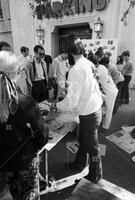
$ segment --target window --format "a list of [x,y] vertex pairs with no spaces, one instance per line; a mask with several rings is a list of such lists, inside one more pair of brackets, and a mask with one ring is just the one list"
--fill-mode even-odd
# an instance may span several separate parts
[[3,14],[2,9],[1,0],[0,1],[0,19],[3,19]]

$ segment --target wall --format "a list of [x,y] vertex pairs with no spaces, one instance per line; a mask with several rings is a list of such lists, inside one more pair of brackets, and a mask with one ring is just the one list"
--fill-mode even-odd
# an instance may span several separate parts
[[0,41],[4,41],[8,42],[11,46],[12,48],[13,46],[13,41],[12,36],[11,23],[10,16],[9,5],[9,1],[7,0],[1,0],[1,3],[3,15],[3,19],[0,19]]
[[[55,27],[71,26],[69,25],[72,24],[78,24],[88,23],[92,29],[94,28],[94,23],[97,19],[99,16],[104,23],[104,31],[102,35],[102,38],[117,38],[118,27],[118,23],[116,23],[119,12],[121,1],[122,0],[110,0],[109,4],[108,5],[104,10],[100,11],[93,10],[93,12],[90,12],[72,15],[73,16],[64,16],[63,18],[59,19],[52,19],[54,18],[49,19],[45,19],[41,22],[40,20],[40,22],[45,29],[45,45],[46,51],[48,54],[52,54],[52,57],[55,57],[58,53],[56,52],[57,50],[56,46],[52,44],[52,42],[51,35],[54,30],[55,32]],[[92,38],[96,38],[96,35],[93,30],[93,36],[92,37]],[[55,45],[55,39],[53,36],[53,42]],[[56,39],[58,39],[57,36]]]
[[[121,22],[121,33],[119,37],[120,42],[119,45],[119,53],[120,55],[123,51],[127,50],[130,50],[130,55],[131,53],[130,59],[131,57],[131,62],[133,63],[134,69],[133,76],[131,81],[131,85],[133,84],[135,87],[135,8],[131,9],[129,14],[127,16],[127,22],[128,22],[126,26]],[[122,17],[123,12],[125,12],[128,7],[128,5],[129,5],[127,1],[123,1],[121,10],[122,11],[121,14]]]
[[10,0],[10,6],[11,22],[13,39],[14,51],[18,56],[20,53],[20,48],[21,46],[25,46],[29,47],[31,53],[33,53],[33,48],[36,42],[35,39],[35,21],[32,16],[30,12],[30,10],[28,6],[28,0]]
[[0,33],[0,41],[5,41],[10,44],[13,51],[14,51],[13,46],[13,42],[12,33],[10,32],[5,32],[7,33],[3,32],[5,33]]
[[[14,50],[16,54],[20,54],[19,50],[22,45],[27,45],[33,53],[33,46],[37,43],[36,38],[35,31],[39,24],[44,28],[45,32],[45,42],[44,46],[46,53],[52,55],[53,58],[57,55],[58,47],[58,36],[56,31],[57,27],[70,26],[70,24],[81,24],[88,22],[92,30],[94,27],[94,23],[99,16],[104,23],[104,30],[101,38],[118,38],[119,44],[119,55],[123,50],[129,49],[131,53],[131,60],[135,66],[135,55],[134,57],[135,49],[135,39],[134,35],[135,25],[134,27],[135,21],[135,8],[131,10],[129,15],[127,16],[128,24],[126,27],[120,20],[123,13],[129,5],[127,0],[109,0],[109,4],[105,10],[99,11],[95,11],[88,13],[76,14],[72,16],[65,16],[60,19],[45,19],[45,18],[41,21],[33,19],[32,15],[29,13],[31,12],[28,6],[28,0],[10,0],[10,10],[12,22],[11,20],[11,26],[10,25],[9,20],[5,20],[9,23],[9,27],[10,32],[12,27]],[[8,41],[12,43],[12,37],[7,34]],[[135,82],[135,69],[134,74],[132,82]],[[96,35],[93,30],[93,40],[96,36]],[[0,38],[5,37],[3,33]],[[8,0],[3,0],[4,3]],[[0,25],[1,27],[1,22]]]

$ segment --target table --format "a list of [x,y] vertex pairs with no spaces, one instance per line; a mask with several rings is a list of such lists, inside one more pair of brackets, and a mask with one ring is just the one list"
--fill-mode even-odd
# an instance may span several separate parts
[[[75,114],[71,113],[64,113],[56,112],[58,113],[51,112],[46,116],[44,116],[44,118],[49,128],[49,140],[47,144],[37,153],[40,154],[44,151],[45,151],[45,171],[46,177],[45,177],[47,184],[47,189],[48,189],[49,188],[48,171],[48,152],[56,146],[60,140],[70,132],[72,132],[77,126],[79,122],[79,119]],[[47,190],[44,193],[43,191],[42,194],[48,193],[47,192]]]

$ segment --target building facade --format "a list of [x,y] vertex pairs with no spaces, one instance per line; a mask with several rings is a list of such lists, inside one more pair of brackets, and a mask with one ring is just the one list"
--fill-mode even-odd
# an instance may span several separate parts
[[8,42],[11,46],[13,49],[13,42],[12,33],[11,22],[10,13],[9,4],[9,0],[0,0],[0,41],[4,41]]
[[[116,38],[118,39],[118,55],[126,50],[130,50],[131,54],[131,60],[135,66],[135,39],[134,35],[135,23],[135,13],[132,8],[130,14],[126,16],[128,23],[126,27],[121,21],[121,17],[127,8],[129,4],[128,0],[64,0],[52,0],[51,8],[48,7],[46,13],[42,19],[37,19],[37,15],[33,18],[32,12],[29,6],[30,0],[10,0],[9,2],[11,21],[7,18],[8,23],[10,23],[9,29],[12,37],[14,51],[16,54],[20,54],[19,50],[22,45],[25,45],[29,47],[32,54],[33,46],[39,42],[39,39],[36,35],[36,31],[39,27],[39,24],[44,30],[44,43],[43,45],[47,54],[50,54],[53,58],[57,56],[63,44],[66,45],[67,35],[73,32],[83,38],[89,38],[93,39],[96,38],[96,34],[94,31],[94,23],[99,16],[102,21],[104,25],[103,30],[102,37],[103,39]],[[135,82],[135,76],[134,74],[132,82]],[[4,2],[9,0],[0,0]]]

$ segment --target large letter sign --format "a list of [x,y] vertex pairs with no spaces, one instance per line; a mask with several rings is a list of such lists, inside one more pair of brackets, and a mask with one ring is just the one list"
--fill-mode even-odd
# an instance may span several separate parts
[[106,7],[107,3],[107,0],[93,0],[93,2],[95,10],[100,11],[98,10],[102,10]]
[[47,11],[45,13],[45,17],[49,16],[50,17],[52,16],[56,18],[58,17],[62,17],[64,15],[72,15],[76,13],[76,14],[88,12],[92,12],[93,10],[94,9],[98,11],[105,9],[109,2],[109,0],[63,0],[63,3],[62,3],[58,1],[53,2],[52,7],[53,8],[47,8]]
[[90,0],[79,0],[79,7],[80,13],[89,12],[93,11],[92,10],[92,1]]

